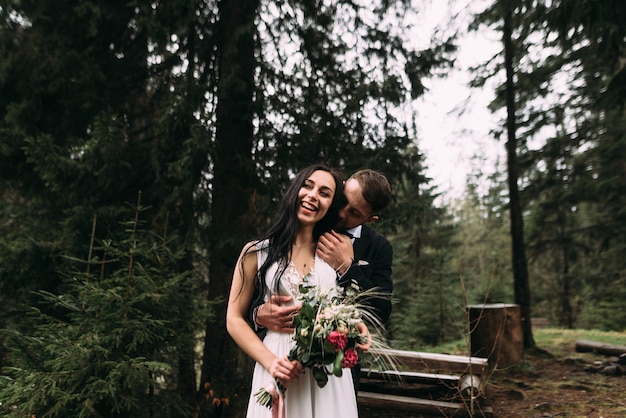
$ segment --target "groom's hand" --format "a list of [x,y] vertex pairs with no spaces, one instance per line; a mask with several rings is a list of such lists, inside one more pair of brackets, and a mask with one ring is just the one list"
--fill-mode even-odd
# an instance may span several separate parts
[[292,321],[295,314],[299,311],[300,307],[293,304],[293,299],[291,296],[279,295],[272,295],[264,304],[259,306],[255,321],[257,325],[264,327],[275,332],[288,333],[292,333],[294,329]]
[[317,255],[325,261],[340,275],[342,275],[349,269],[354,258],[354,251],[351,238],[335,231],[331,231],[324,234],[319,238],[317,248]]

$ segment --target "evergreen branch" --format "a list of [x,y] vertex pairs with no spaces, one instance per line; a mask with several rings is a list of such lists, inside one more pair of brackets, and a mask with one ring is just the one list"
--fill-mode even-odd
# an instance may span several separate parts
[[139,214],[141,206],[141,190],[138,193],[137,203],[135,207],[135,216],[132,227],[131,246],[129,256],[129,265],[127,277],[127,282],[125,298],[124,303],[123,314],[123,318],[126,319],[127,313],[128,304],[130,296],[131,278],[133,273],[134,263],[134,258],[136,247],[136,236],[137,228],[139,221]]

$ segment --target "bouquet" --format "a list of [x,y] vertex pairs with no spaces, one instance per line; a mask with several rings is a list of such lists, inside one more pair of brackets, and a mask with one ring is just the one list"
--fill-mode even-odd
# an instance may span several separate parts
[[[316,382],[319,387],[324,387],[327,383],[330,375],[341,377],[343,368],[351,368],[359,363],[359,352],[358,345],[368,343],[368,336],[361,334],[359,330],[363,321],[362,314],[356,301],[359,287],[349,287],[345,290],[333,288],[324,292],[318,287],[310,284],[306,278],[300,285],[298,299],[301,303],[301,310],[293,319],[295,330],[293,337],[295,343],[287,357],[291,360],[297,360],[306,368],[311,369]],[[255,394],[258,403],[271,409],[273,398],[266,385]],[[276,390],[282,394],[286,389],[276,379],[273,383]]]

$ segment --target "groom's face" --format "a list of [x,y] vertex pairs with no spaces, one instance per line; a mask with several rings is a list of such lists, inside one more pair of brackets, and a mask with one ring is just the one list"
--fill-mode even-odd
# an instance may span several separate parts
[[337,229],[350,229],[373,220],[371,205],[367,202],[363,196],[361,186],[358,181],[354,179],[349,179],[344,186],[344,193],[347,203],[345,207],[340,210],[339,215],[340,220],[337,225]]

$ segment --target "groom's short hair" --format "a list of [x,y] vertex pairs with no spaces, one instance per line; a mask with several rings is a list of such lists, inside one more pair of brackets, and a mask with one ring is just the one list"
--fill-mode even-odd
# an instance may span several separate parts
[[363,196],[365,199],[371,206],[373,214],[377,214],[382,210],[389,205],[392,195],[390,183],[382,173],[371,169],[363,169],[352,174],[348,180],[354,179],[360,184]]

